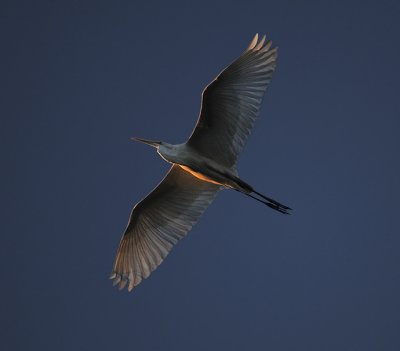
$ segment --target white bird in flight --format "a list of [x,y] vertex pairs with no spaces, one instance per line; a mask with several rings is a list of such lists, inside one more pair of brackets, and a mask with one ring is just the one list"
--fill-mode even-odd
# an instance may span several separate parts
[[258,192],[251,186],[239,178],[236,166],[237,159],[243,148],[259,113],[263,97],[276,66],[277,48],[271,49],[272,41],[265,42],[265,35],[259,42],[257,33],[248,47],[239,58],[221,72],[203,91],[201,109],[197,124],[191,136],[185,143],[174,145],[159,141],[154,141],[138,138],[133,139],[156,148],[159,155],[166,161],[172,165],[166,176],[156,188],[133,208],[127,227],[121,239],[110,279],[123,290],[127,283],[129,292],[159,266],[174,245],[185,236],[215,198],[219,190],[226,188],[235,190],[255,199],[284,214],[288,214],[290,208]]

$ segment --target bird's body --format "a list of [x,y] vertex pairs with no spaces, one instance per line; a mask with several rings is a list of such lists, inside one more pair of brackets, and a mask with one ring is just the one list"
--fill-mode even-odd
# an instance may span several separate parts
[[163,143],[159,146],[157,151],[162,158],[169,163],[178,165],[183,169],[199,179],[219,185],[227,187],[235,187],[229,179],[238,175],[236,169],[222,165],[208,157],[203,155],[186,143],[174,145]]
[[221,189],[232,189],[244,194],[282,213],[288,214],[290,208],[258,192],[250,185],[239,178],[236,163],[260,111],[262,99],[276,65],[277,49],[270,49],[272,42],[268,41],[265,46],[265,35],[260,42],[257,34],[245,52],[203,90],[201,113],[195,129],[187,142],[174,145],[158,141],[152,141],[140,138],[133,139],[155,147],[162,158],[172,165],[168,173],[158,186],[144,199],[134,207],[127,227],[120,243],[111,277],[121,289],[128,283],[128,290],[132,290],[159,265],[174,245],[190,230]]

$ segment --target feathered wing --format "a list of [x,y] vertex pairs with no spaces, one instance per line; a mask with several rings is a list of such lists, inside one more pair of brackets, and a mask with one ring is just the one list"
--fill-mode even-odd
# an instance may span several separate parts
[[175,244],[186,235],[214,199],[220,187],[214,184],[201,181],[178,166],[174,164],[161,182],[150,194],[133,208],[128,225],[119,245],[112,274],[110,278],[114,280],[114,285],[119,284],[119,288],[123,289],[127,283],[129,292],[152,272],[164,259]]
[[272,41],[265,42],[265,35],[259,42],[257,33],[249,46],[243,54],[219,74],[216,79],[207,86],[202,94],[202,103],[200,115],[196,126],[187,143],[206,156],[228,167],[233,167],[247,140],[255,121],[259,114],[263,97],[271,78],[276,65],[277,55],[277,48],[271,49]]

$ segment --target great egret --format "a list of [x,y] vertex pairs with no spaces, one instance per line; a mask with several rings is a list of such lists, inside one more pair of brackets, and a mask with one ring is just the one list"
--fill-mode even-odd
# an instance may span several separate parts
[[119,284],[119,288],[123,289],[127,283],[129,292],[152,272],[163,260],[175,244],[187,234],[216,196],[219,190],[223,188],[233,189],[257,200],[282,213],[287,214],[290,208],[258,192],[251,186],[239,178],[236,168],[237,159],[243,148],[255,121],[259,114],[263,96],[270,81],[276,65],[277,48],[271,49],[272,41],[265,42],[265,35],[259,42],[257,33],[241,56],[219,74],[203,91],[201,110],[197,124],[188,141],[182,144],[173,145],[165,142],[135,138],[133,139],[156,148],[159,155],[173,165],[163,180],[150,194],[133,208],[127,227],[120,242],[111,276],[114,285]]

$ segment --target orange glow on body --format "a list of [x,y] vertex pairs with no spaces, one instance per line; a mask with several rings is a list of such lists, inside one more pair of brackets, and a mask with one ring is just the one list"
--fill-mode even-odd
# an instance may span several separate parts
[[199,179],[204,181],[219,185],[224,185],[208,177],[201,173],[197,172],[186,166],[180,165],[179,165],[180,167],[194,176]]

